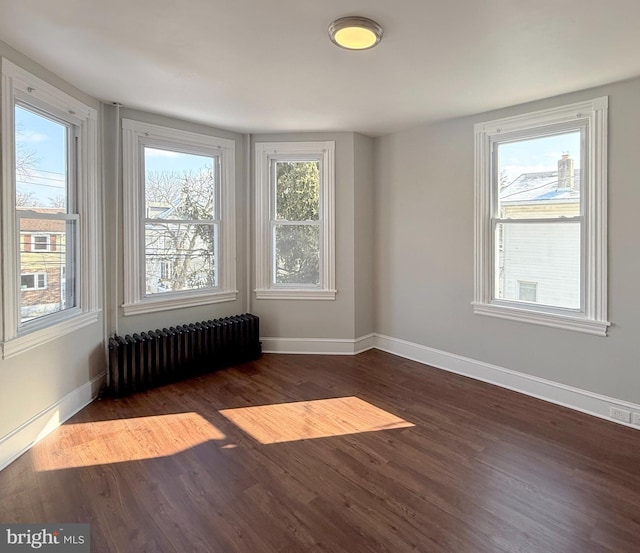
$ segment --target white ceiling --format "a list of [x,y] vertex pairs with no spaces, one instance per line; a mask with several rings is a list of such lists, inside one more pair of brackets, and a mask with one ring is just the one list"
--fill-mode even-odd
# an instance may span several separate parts
[[[494,109],[640,75],[640,1],[634,0],[385,0],[0,0],[0,39],[85,92],[101,100],[244,132],[346,130],[378,135],[432,121]],[[327,28],[333,19],[347,15],[361,15],[375,19],[384,29],[383,43],[373,50],[352,53],[335,47],[327,38]]]

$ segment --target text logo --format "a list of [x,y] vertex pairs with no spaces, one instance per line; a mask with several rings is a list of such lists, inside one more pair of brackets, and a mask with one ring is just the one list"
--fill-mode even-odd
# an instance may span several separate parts
[[89,524],[75,524],[0,524],[0,553],[14,553],[30,551],[61,553],[90,553],[90,529]]

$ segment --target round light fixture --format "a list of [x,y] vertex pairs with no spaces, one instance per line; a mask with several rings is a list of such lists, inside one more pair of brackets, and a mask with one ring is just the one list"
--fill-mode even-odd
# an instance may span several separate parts
[[328,30],[331,41],[335,44],[343,48],[354,50],[362,50],[369,49],[377,45],[381,41],[383,33],[381,26],[373,20],[363,17],[353,16],[338,19],[331,24]]

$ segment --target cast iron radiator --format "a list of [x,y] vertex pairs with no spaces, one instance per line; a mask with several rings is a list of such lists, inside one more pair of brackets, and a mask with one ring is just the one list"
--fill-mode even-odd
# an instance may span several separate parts
[[114,396],[121,396],[157,386],[193,375],[257,359],[261,354],[261,344],[259,340],[259,317],[248,313],[240,315],[150,331],[121,336],[116,335],[109,340],[109,385],[106,394]]

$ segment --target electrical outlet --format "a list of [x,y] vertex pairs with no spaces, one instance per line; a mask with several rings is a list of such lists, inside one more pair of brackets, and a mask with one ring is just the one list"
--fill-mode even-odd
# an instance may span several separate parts
[[640,426],[640,413],[633,413],[632,421],[634,425],[636,425]]
[[630,423],[631,421],[631,412],[627,410],[622,409],[618,407],[613,407],[613,405],[610,409],[610,417],[616,420],[623,422]]

